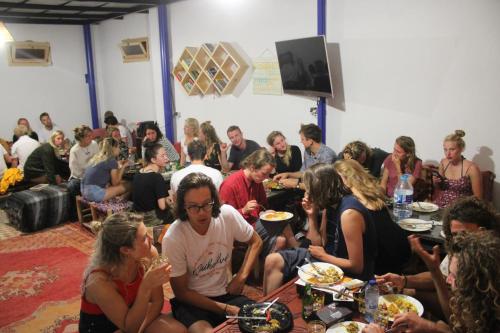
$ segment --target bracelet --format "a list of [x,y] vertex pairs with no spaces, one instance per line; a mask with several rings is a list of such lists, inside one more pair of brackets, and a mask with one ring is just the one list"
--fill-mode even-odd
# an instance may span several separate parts
[[402,289],[405,289],[407,285],[407,276],[405,275],[403,275],[404,283]]
[[296,186],[296,189],[300,189],[300,178]]
[[226,302],[224,309],[224,313],[227,314],[227,308],[228,304]]

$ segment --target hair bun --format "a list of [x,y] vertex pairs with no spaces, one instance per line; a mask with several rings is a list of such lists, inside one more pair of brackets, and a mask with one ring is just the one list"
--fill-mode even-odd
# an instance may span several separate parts
[[455,130],[455,135],[460,136],[458,137],[463,137],[465,136],[465,132],[462,130]]

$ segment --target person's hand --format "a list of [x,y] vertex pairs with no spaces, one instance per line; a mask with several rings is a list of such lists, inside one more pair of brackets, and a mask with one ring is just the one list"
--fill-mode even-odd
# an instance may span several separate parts
[[310,255],[319,260],[323,260],[327,255],[327,254],[325,250],[322,246],[318,246],[310,245],[309,248]]
[[392,154],[391,157],[391,159],[395,166],[397,171],[399,172],[397,173],[402,173],[401,166],[401,160],[394,154]]
[[428,253],[423,247],[418,236],[414,235],[407,236],[408,237],[412,250],[419,255],[419,256],[424,262],[429,270],[429,271],[438,270],[441,262],[439,253],[440,251],[438,244],[432,248],[433,252],[432,254]]
[[168,264],[164,264],[157,267],[152,268],[145,273],[142,284],[140,285],[144,285],[148,288],[152,289],[161,286],[169,281],[170,277],[170,273],[172,268],[172,266]]
[[299,180],[298,179],[294,179],[288,178],[287,179],[283,179],[279,180],[279,184],[283,186],[285,188],[296,188],[298,184]]
[[363,328],[362,333],[384,333],[384,329],[380,326],[377,324],[371,323]]
[[259,207],[259,205],[256,200],[251,200],[246,203],[246,205],[242,208],[243,213],[247,214],[255,210]]
[[229,150],[229,145],[225,143],[221,143],[220,146],[221,152],[227,152],[228,148]]
[[309,199],[308,195],[305,195],[302,200],[302,207],[304,210],[307,216],[314,216],[317,214],[318,210],[317,206]]
[[55,175],[55,181],[57,185],[60,185],[63,181],[62,177],[59,175]]
[[399,290],[402,290],[404,286],[404,277],[400,275],[392,273],[387,273],[385,274],[380,276],[376,275],[375,276],[377,284],[382,285],[380,284],[388,283]]
[[127,160],[121,160],[117,162],[119,163],[118,164],[120,169],[123,168],[124,168],[129,165],[129,161]]
[[432,332],[435,326],[433,322],[427,320],[420,317],[416,313],[412,312],[401,314],[396,314],[395,318],[391,328],[396,328],[401,327],[401,332],[414,333],[419,333]]
[[283,179],[287,179],[289,177],[289,173],[287,172],[283,172],[285,173],[281,173],[274,176],[273,179],[274,181],[278,181]]
[[245,284],[245,279],[242,278],[241,275],[238,274],[237,273],[228,285],[226,289],[227,289],[228,294],[233,295],[241,295],[243,288]]
[[230,305],[228,304],[225,310],[226,314],[228,315],[237,316],[239,314],[240,308],[234,305]]
[[441,178],[437,176],[433,175],[432,178],[432,179],[433,184],[437,184],[436,185],[441,183]]

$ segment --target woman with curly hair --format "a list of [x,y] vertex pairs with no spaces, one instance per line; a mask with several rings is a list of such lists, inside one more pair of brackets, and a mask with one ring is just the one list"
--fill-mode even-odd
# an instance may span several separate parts
[[401,136],[396,139],[393,151],[385,160],[383,165],[384,169],[381,181],[381,185],[389,197],[393,196],[395,188],[402,174],[410,174],[409,180],[413,186],[421,176],[422,162],[416,155],[416,150],[414,141],[411,137],[405,136]]
[[[388,272],[401,272],[404,266],[409,260],[411,256],[411,250],[405,232],[393,221],[389,212],[385,204],[385,195],[376,178],[369,173],[363,166],[354,159],[348,160],[340,160],[334,163],[334,168],[341,177],[344,184],[350,189],[352,193],[358,200],[368,211],[373,219],[377,235],[378,255],[375,264],[375,274],[381,274]],[[389,243],[387,239],[391,240]]]
[[456,130],[455,132],[445,137],[443,144],[443,148],[445,156],[441,161],[439,165],[439,176],[434,176],[433,181],[441,190],[437,192],[437,197],[435,203],[442,207],[447,206],[457,199],[461,197],[473,195],[480,199],[483,197],[482,188],[482,182],[480,170],[475,163],[466,159],[462,154],[465,148],[465,142],[463,139],[465,132],[461,130]]

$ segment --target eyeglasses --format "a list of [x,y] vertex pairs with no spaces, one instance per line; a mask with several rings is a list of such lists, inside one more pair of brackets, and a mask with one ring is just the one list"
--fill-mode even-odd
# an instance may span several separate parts
[[214,206],[214,202],[213,201],[202,205],[192,205],[186,206],[186,210],[191,213],[199,213],[202,209],[205,213],[206,212],[210,211],[213,207]]

